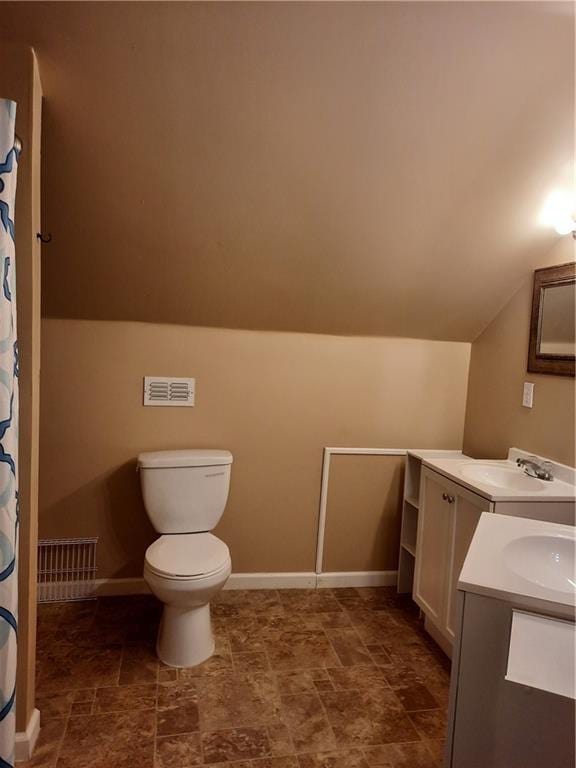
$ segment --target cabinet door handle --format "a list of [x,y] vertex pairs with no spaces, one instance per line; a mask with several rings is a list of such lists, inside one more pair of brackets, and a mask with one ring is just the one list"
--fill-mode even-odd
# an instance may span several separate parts
[[448,501],[448,495],[444,492],[442,495],[442,499],[446,501],[447,499]]
[[447,498],[448,503],[450,504],[454,503],[455,499],[455,497],[450,495],[448,495]]

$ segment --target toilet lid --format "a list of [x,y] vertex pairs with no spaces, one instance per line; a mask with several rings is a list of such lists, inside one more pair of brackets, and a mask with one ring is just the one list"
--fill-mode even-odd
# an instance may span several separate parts
[[229,550],[226,544],[210,533],[163,535],[147,549],[145,559],[149,568],[157,574],[171,578],[192,578],[205,576],[217,572],[226,564],[230,557]]

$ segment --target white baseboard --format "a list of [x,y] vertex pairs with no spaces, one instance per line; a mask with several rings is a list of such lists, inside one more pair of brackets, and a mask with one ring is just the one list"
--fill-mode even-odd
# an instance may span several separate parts
[[[264,589],[323,588],[381,586],[395,586],[397,579],[397,571],[372,571],[360,572],[333,572],[317,574],[313,572],[307,572],[233,573],[224,588],[225,590],[252,589]],[[95,594],[99,596],[114,596],[144,594],[150,593],[150,589],[143,578],[123,578],[119,579],[103,579],[97,580]]]
[[325,572],[317,575],[317,579],[316,588],[323,588],[385,586],[396,586],[397,582],[397,571],[368,571],[364,572]]
[[224,589],[234,590],[241,589],[278,589],[301,588],[316,588],[317,575],[313,572],[295,572],[273,573],[232,573]]
[[38,709],[34,709],[31,715],[25,731],[15,733],[15,749],[14,754],[16,762],[25,762],[30,760],[40,731],[40,713]]

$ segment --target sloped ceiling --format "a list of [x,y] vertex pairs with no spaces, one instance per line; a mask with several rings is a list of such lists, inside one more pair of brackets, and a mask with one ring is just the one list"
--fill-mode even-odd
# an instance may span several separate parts
[[574,156],[574,20],[572,3],[525,2],[369,3],[134,3],[1,3],[0,37],[32,43],[38,54],[45,95],[43,147],[43,228],[53,234],[53,243],[43,249],[43,312],[50,317],[111,319],[312,332],[473,340],[555,242],[553,234],[537,227],[537,212],[550,188],[571,179]]

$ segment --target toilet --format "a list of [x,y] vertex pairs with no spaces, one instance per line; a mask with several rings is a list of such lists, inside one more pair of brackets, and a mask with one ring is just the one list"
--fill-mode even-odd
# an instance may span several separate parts
[[221,518],[227,502],[233,457],[229,451],[192,449],[141,453],[137,460],[144,503],[149,518],[160,537],[148,547],[145,556],[144,577],[154,595],[165,605],[157,639],[157,654],[162,662],[173,667],[190,667],[202,663],[214,653],[214,641],[210,618],[210,602],[224,586],[231,573],[231,559],[227,545],[211,533]]

